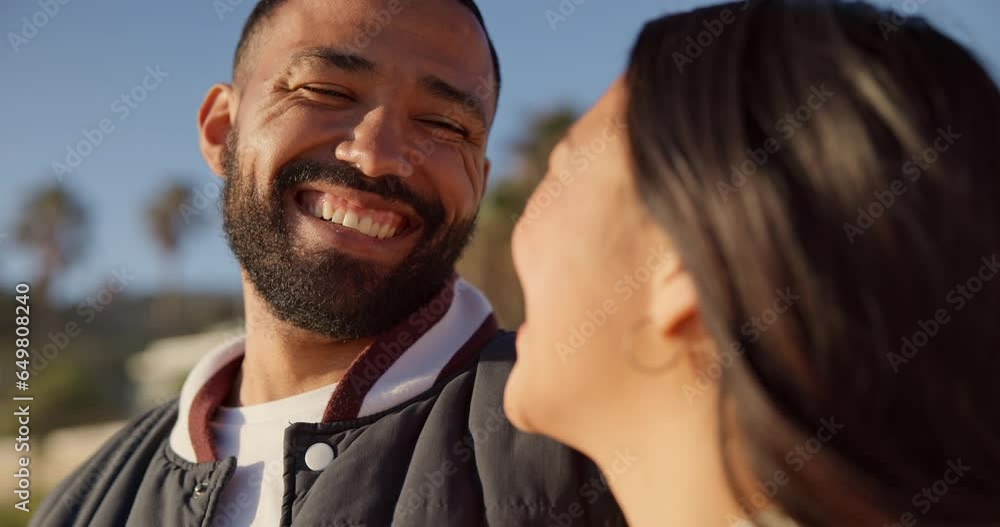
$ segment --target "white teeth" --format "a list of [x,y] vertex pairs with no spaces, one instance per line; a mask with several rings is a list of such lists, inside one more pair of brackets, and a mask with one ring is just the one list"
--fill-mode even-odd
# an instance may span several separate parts
[[373,238],[383,239],[390,238],[395,235],[397,229],[388,223],[384,224],[377,222],[370,216],[362,217],[348,208],[335,208],[331,203],[324,200],[316,203],[313,208],[312,212],[314,216],[357,231]]
[[357,229],[362,233],[371,236],[371,228],[373,225],[372,219],[369,217],[365,217],[360,220]]
[[349,228],[357,229],[359,222],[359,218],[355,212],[349,210],[346,214],[343,220],[342,225]]
[[342,224],[347,211],[346,209],[338,209],[332,214],[331,221],[335,223]]

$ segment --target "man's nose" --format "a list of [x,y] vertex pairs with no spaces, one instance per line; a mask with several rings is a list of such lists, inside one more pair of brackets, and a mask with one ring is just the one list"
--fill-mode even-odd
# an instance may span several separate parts
[[335,154],[338,160],[355,165],[368,177],[376,178],[387,175],[408,176],[412,170],[407,166],[406,155],[407,146],[402,118],[394,116],[382,106],[367,113],[363,119],[354,127],[352,135],[336,147]]

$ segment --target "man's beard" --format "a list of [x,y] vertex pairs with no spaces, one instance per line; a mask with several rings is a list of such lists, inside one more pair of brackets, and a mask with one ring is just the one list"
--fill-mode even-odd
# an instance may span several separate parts
[[[254,175],[244,172],[237,156],[238,131],[234,128],[227,138],[223,158],[226,179],[223,192],[224,229],[231,248],[257,292],[265,301],[274,315],[302,329],[342,341],[375,336],[388,330],[427,303],[444,287],[454,272],[454,265],[472,235],[476,216],[450,226],[444,224],[445,212],[442,204],[420,197],[407,188],[403,179],[395,175],[370,178],[348,164],[295,160],[282,167],[276,175],[270,196],[261,196],[256,188]],[[423,222],[423,231],[412,253],[393,269],[333,250],[309,251],[297,246],[286,221],[283,199],[287,191],[302,183],[321,181],[368,192],[411,206]]]

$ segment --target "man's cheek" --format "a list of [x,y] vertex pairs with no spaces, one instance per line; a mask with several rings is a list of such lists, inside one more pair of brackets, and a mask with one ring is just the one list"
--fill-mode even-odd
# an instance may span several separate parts
[[486,193],[486,189],[488,165],[484,152],[468,150],[464,150],[458,153],[462,159],[464,177],[459,179],[467,183],[468,199],[473,201],[477,205]]
[[446,212],[446,223],[453,225],[464,222],[471,221],[479,209],[480,201],[474,192],[469,188],[454,188],[447,189],[447,194],[443,194],[439,198]]

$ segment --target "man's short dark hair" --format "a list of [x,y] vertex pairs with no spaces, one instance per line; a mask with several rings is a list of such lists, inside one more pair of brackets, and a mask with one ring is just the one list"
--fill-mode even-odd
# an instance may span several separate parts
[[[235,53],[233,65],[233,81],[238,82],[242,69],[242,63],[252,42],[263,26],[262,22],[272,15],[276,8],[283,4],[286,0],[260,0],[256,5],[244,25]],[[500,67],[497,52],[487,29],[481,12],[474,0],[456,0],[461,4],[470,9],[481,26],[486,36],[493,64],[494,73],[496,82],[495,87],[495,95],[498,100],[501,81]]]

